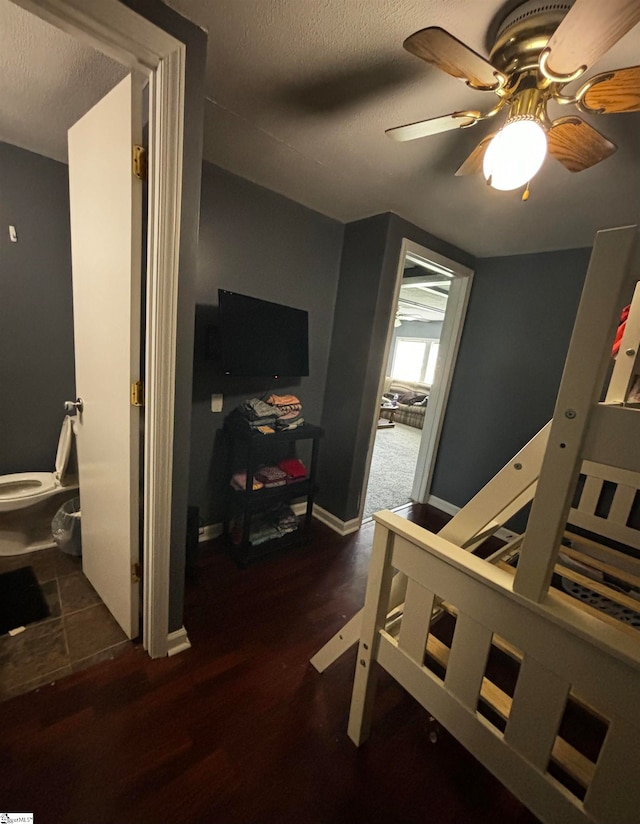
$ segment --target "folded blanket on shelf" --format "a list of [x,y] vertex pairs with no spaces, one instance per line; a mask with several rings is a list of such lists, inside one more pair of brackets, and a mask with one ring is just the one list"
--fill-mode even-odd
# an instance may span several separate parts
[[287,419],[293,419],[299,416],[302,406],[300,401],[295,395],[279,395],[273,394],[268,397],[266,403],[280,411],[279,417]]
[[296,531],[298,528],[298,518],[290,507],[284,504],[282,504],[273,511],[270,516],[277,529],[283,534],[287,534]]
[[[299,525],[297,516],[289,506],[282,504],[273,509],[255,517],[251,526],[249,537],[249,543],[254,546],[282,537],[297,530]],[[238,521],[232,525],[231,538],[236,545],[242,541],[242,523]]]
[[252,529],[250,536],[250,542],[253,546],[281,537],[282,533],[280,531],[275,525],[268,523],[264,523],[259,525],[256,529]]
[[286,458],[288,459],[281,460],[278,465],[287,475],[290,481],[294,481],[306,478],[307,476],[307,471],[302,461],[296,458]]
[[304,422],[301,415],[302,405],[299,399],[294,395],[280,395],[272,394],[266,399],[268,404],[278,411],[277,429],[290,429],[300,425]]
[[283,485],[287,483],[287,474],[283,470],[276,466],[266,466],[260,468],[256,473],[256,478],[263,483],[266,488]]
[[257,398],[253,398],[243,402],[237,408],[238,412],[249,420],[255,420],[267,418],[277,418],[281,416],[282,412],[278,406],[261,400]]
[[260,431],[262,427],[268,427],[275,432],[277,418],[274,414],[253,419],[250,419],[243,414],[238,407],[231,412],[227,418],[226,425],[237,431]]

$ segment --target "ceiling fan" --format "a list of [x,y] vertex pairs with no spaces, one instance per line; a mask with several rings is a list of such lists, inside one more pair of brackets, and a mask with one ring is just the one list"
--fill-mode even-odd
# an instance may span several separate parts
[[613,154],[617,146],[575,113],[551,121],[547,111],[548,102],[574,106],[583,113],[600,114],[640,111],[640,66],[613,70],[592,76],[573,94],[563,94],[563,87],[577,79],[608,50],[640,21],[640,0],[567,0],[560,2],[528,0],[507,15],[499,27],[488,61],[442,28],[433,27],[414,32],[403,44],[407,51],[466,83],[470,88],[495,94],[499,100],[484,114],[478,110],[461,111],[386,130],[388,136],[399,141],[411,140],[459,128],[467,128],[506,111],[507,117],[501,129],[484,137],[458,169],[455,175],[464,175],[483,171],[488,184],[497,189],[508,190],[526,186],[522,199],[528,198],[528,183],[541,167],[547,151],[573,173],[585,170]]

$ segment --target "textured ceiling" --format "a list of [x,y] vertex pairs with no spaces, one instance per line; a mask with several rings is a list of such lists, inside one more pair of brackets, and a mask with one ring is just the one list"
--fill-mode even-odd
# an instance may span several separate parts
[[[456,178],[453,172],[481,138],[495,127],[491,123],[402,144],[387,139],[384,129],[470,107],[485,109],[496,98],[474,90],[403,51],[402,41],[418,28],[440,25],[481,53],[486,54],[489,34],[503,12],[518,2],[495,0],[168,0],[168,4],[209,32],[207,99],[205,114],[205,157],[210,161],[343,222],[390,210],[437,236],[479,256],[511,254],[590,245],[597,228],[638,222],[640,215],[640,113],[586,118],[619,146],[615,156],[574,176],[550,158],[532,184],[530,201],[522,203],[518,192],[505,193],[487,189],[480,176]],[[126,73],[122,67],[5,1],[0,0],[0,139],[61,160],[66,159],[66,130]],[[591,68],[590,73],[640,63],[640,25]]]
[[44,22],[6,0],[0,0],[0,140],[57,160],[67,162],[67,130],[119,81],[128,71],[124,67]]
[[[438,236],[482,257],[591,245],[596,229],[638,221],[640,208],[640,113],[586,118],[620,147],[616,155],[589,170],[573,175],[551,158],[532,184],[530,201],[522,204],[519,192],[503,193],[487,189],[481,177],[454,178],[454,171],[482,137],[496,127],[489,123],[404,144],[388,140],[384,129],[470,107],[489,108],[496,97],[474,90],[403,51],[402,40],[418,29],[439,24],[482,54],[487,54],[487,34],[506,5],[498,0],[207,0],[167,0],[172,7],[209,31],[208,70],[205,124],[205,157],[218,165],[344,222],[390,210]],[[640,62],[640,25],[594,66],[590,73]]]

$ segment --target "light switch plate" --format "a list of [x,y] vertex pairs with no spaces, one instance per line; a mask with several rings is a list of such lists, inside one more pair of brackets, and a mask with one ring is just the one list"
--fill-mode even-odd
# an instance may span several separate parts
[[223,394],[211,394],[211,412],[222,412],[223,406]]

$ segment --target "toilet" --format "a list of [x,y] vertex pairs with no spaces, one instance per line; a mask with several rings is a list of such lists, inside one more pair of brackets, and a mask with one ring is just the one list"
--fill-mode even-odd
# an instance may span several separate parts
[[55,546],[51,534],[51,519],[63,503],[77,494],[78,484],[77,475],[69,473],[69,465],[73,442],[73,429],[72,420],[68,415],[63,420],[53,472],[26,472],[0,476],[0,556],[16,555]]

